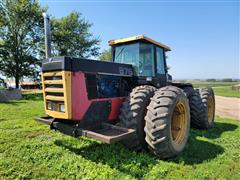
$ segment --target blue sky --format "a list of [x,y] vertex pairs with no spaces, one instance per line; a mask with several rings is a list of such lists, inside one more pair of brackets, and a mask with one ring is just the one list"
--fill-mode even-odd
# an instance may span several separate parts
[[56,17],[61,17],[66,15],[73,11],[81,12],[85,18],[94,24],[90,31],[96,36],[100,36],[101,40],[101,49],[107,49],[108,45],[107,41],[111,39],[116,39],[129,36],[143,34],[167,45],[171,47],[172,51],[168,53],[168,64],[170,67],[170,74],[172,74],[174,79],[194,79],[198,78],[202,79],[209,78],[240,78],[239,65],[239,1],[192,1],[134,1],[79,1],[45,1],[41,0],[40,2],[43,6],[48,5],[48,13]]

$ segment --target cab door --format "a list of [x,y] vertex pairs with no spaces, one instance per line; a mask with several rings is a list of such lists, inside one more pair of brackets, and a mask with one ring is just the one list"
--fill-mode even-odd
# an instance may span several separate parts
[[156,47],[155,50],[155,72],[156,76],[157,84],[158,87],[162,87],[167,85],[167,71],[165,57],[165,53],[163,49],[164,48]]

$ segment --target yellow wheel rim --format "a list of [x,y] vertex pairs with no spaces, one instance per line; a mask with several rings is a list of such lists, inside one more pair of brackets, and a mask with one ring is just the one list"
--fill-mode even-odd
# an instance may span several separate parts
[[212,96],[210,96],[210,98],[209,96],[207,100],[208,112],[208,121],[211,122],[213,121],[214,111],[214,101]]
[[172,119],[171,122],[171,130],[172,138],[173,142],[177,144],[181,144],[184,139],[186,135],[187,127],[187,112],[186,108],[184,104],[180,102],[178,102],[173,113]]

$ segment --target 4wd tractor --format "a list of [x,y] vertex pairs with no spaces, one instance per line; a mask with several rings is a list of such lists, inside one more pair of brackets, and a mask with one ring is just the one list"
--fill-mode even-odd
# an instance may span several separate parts
[[[170,51],[169,47],[161,43],[155,41],[145,36],[141,35],[117,40],[110,40],[109,44],[112,48],[112,60],[109,62],[69,57],[47,57],[42,64],[42,82],[45,110],[48,117],[37,118],[37,120],[43,123],[49,124],[51,128],[75,137],[84,136],[91,137],[106,143],[112,143],[120,140],[127,148],[138,151],[148,150],[163,159],[175,156],[183,150],[187,142],[188,138],[190,125],[195,128],[203,129],[207,129],[213,126],[215,111],[215,104],[214,93],[211,88],[206,88],[194,89],[191,84],[177,83],[172,83],[172,78],[168,73],[166,61],[166,52]],[[47,55],[50,53],[49,46],[47,46]],[[49,44],[48,39],[46,35],[46,44]],[[45,23],[48,19],[45,16]]]

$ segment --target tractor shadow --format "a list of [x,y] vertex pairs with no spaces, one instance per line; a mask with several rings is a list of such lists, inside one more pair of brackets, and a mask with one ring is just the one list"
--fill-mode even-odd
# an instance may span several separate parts
[[[100,163],[109,165],[110,167],[131,175],[137,178],[141,178],[150,166],[161,163],[182,163],[186,165],[190,165],[199,164],[205,161],[211,160],[215,158],[220,154],[224,153],[224,148],[208,141],[200,140],[198,137],[209,138],[209,140],[214,139],[220,137],[223,132],[228,131],[233,131],[238,127],[232,124],[216,122],[214,128],[205,132],[203,131],[192,129],[191,130],[189,139],[188,144],[183,152],[179,155],[177,157],[165,160],[162,161],[155,156],[150,154],[149,152],[142,152],[138,153],[127,150],[121,143],[117,143],[109,145],[107,144],[101,144],[96,142],[92,142],[89,146],[87,146],[80,148],[76,148],[75,145],[63,140],[56,140],[55,143],[58,146],[62,147],[95,163]],[[133,166],[140,166],[137,168],[130,168]]]
[[[185,149],[181,154],[181,155],[169,160],[170,161],[178,163],[180,162],[184,162],[184,164],[192,165],[201,163],[204,161],[213,159],[218,155],[224,153],[224,148],[221,146],[208,142],[218,138],[221,138],[222,133],[235,130],[239,127],[238,126],[233,124],[220,122],[215,122],[213,128],[208,130],[201,130],[191,129],[190,132],[190,136],[188,142],[188,143]],[[205,138],[210,141],[203,141],[198,138]]]
[[197,136],[202,136],[209,139],[215,139],[219,138],[222,134],[223,133],[229,131],[233,131],[239,127],[233,124],[220,122],[215,122],[213,128],[208,130],[203,130],[199,131],[199,129],[196,133]]
[[91,161],[97,164],[102,163],[100,164],[105,164],[116,170],[134,177],[138,179],[140,179],[145,173],[148,170],[149,166],[157,164],[158,162],[156,158],[145,152],[141,152],[137,153],[129,150],[124,147],[121,143],[107,144],[100,144],[96,142],[91,142],[91,145],[80,148],[77,148],[72,145],[68,142],[61,140],[56,140],[55,143],[56,145],[68,150],[76,154],[81,156],[86,159]]

